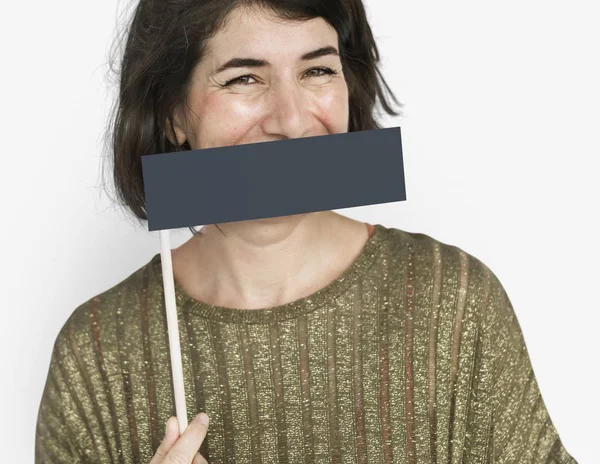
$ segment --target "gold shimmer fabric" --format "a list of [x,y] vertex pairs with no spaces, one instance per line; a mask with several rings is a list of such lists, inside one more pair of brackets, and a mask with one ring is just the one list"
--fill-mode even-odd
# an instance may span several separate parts
[[[564,447],[545,406],[513,307],[498,278],[482,262],[460,249],[422,234],[377,225],[359,256],[339,278],[311,296],[277,307],[255,310],[221,308],[193,300],[175,283],[189,422],[200,411],[208,412],[211,422],[207,437],[200,450],[209,463],[407,463],[577,463]],[[159,254],[125,280],[76,308],[56,338],[37,421],[35,463],[149,463],[164,435],[166,420],[175,414],[160,258]]]

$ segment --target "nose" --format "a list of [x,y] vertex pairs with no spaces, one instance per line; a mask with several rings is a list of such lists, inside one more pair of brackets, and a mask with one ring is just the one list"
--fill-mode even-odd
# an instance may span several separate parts
[[263,130],[270,135],[288,138],[298,138],[305,137],[310,135],[311,128],[314,123],[314,117],[311,113],[309,107],[309,96],[306,89],[303,89],[301,85],[290,80],[285,80],[273,85],[269,90],[268,97],[268,103],[266,109],[267,114],[263,121]]

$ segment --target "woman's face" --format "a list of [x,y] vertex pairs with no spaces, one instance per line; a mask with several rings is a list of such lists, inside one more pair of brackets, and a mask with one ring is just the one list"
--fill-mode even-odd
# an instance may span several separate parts
[[187,104],[188,126],[176,115],[175,124],[178,143],[188,140],[192,149],[216,147],[340,133],[347,132],[349,113],[347,85],[342,70],[336,31],[322,18],[292,23],[277,18],[267,13],[248,9],[237,9],[232,11],[225,27],[209,40],[206,54],[193,73]]

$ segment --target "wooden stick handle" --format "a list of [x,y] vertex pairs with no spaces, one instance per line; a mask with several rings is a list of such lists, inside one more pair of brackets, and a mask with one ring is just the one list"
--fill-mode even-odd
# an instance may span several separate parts
[[178,322],[176,304],[174,280],[171,255],[170,238],[170,233],[168,229],[159,231],[161,246],[161,260],[166,311],[167,315],[168,335],[170,351],[176,412],[179,425],[180,435],[184,432],[187,426],[187,413],[184,386]]

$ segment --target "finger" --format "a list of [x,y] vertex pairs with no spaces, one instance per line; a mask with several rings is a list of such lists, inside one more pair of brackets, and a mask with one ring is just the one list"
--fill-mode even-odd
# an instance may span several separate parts
[[[197,415],[190,423],[169,451],[166,458],[168,462],[179,463],[188,463],[192,462],[198,452],[201,445],[206,435],[208,427],[208,416],[203,413]],[[202,417],[206,417],[207,425],[201,422]]]
[[168,420],[166,424],[165,431],[165,435],[155,454],[149,464],[157,464],[163,461],[168,452],[176,441],[179,435],[179,429],[178,422],[176,417],[172,416]]
[[166,426],[166,431],[165,440],[169,445],[169,447],[173,445],[177,440],[179,436],[179,426],[177,418],[173,416],[168,419]]
[[208,464],[207,460],[199,453],[198,452],[195,456],[193,461],[192,464]]

